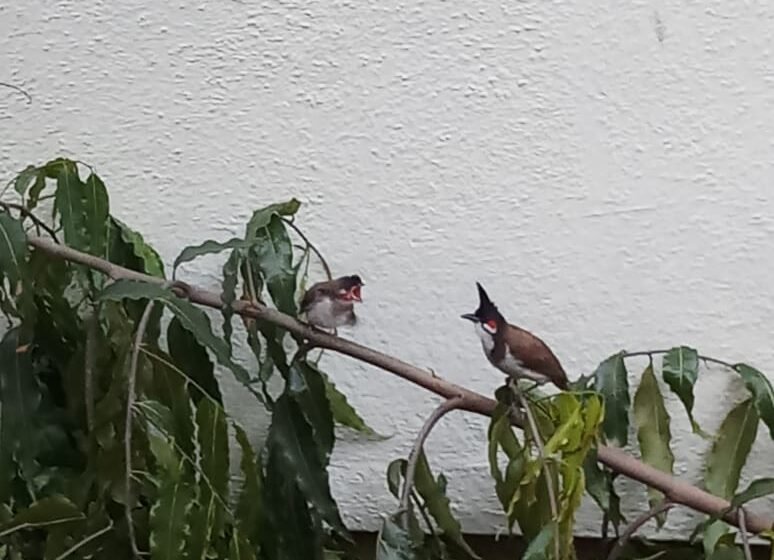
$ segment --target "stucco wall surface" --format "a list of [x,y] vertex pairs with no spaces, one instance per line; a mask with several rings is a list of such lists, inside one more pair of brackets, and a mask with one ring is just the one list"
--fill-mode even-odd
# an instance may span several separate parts
[[[109,186],[114,212],[144,233],[169,263],[182,247],[209,238],[224,239],[238,233],[253,208],[294,195],[304,203],[300,221],[340,273],[359,272],[366,282],[360,325],[350,336],[480,391],[492,392],[501,380],[486,363],[470,325],[458,317],[476,306],[475,280],[481,281],[509,319],[540,334],[555,350],[572,377],[591,370],[601,359],[620,349],[661,348],[682,342],[731,361],[745,360],[774,372],[772,261],[774,257],[774,72],[772,65],[774,3],[765,1],[499,2],[291,1],[0,1],[0,80],[23,86],[34,96],[31,105],[9,90],[0,90],[0,176],[7,177],[26,164],[65,154],[94,164]],[[343,434],[332,463],[333,490],[353,528],[376,529],[380,513],[395,507],[383,481],[387,462],[408,452],[412,438],[437,399],[393,377],[344,358],[331,356],[325,366],[374,428],[392,438],[372,443]],[[427,444],[433,465],[447,473],[453,504],[467,531],[495,532],[503,523],[487,471],[484,419],[459,413],[444,420]],[[723,372],[705,369],[697,388],[697,419],[710,431],[743,393],[739,382]],[[680,405],[670,393],[677,474],[698,482],[708,443],[691,434]],[[763,429],[742,480],[771,473],[774,448]],[[218,259],[204,259],[186,266],[183,277],[217,290]],[[241,416],[259,426],[251,400],[234,387],[228,395]],[[662,536],[680,537],[692,528],[684,511],[674,511]],[[587,505],[578,522],[581,535],[596,532],[599,516]],[[643,489],[623,483],[624,502],[643,508]]]

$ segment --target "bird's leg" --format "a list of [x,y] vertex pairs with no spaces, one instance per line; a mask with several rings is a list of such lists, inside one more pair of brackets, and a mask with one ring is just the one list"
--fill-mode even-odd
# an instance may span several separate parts
[[542,385],[542,383],[538,381],[535,381],[533,385],[524,391],[523,392],[523,393],[525,397],[527,396],[533,391]]

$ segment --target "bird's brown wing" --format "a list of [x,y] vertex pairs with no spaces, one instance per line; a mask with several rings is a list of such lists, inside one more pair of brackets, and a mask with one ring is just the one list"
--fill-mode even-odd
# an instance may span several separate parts
[[300,303],[300,312],[305,312],[316,298],[322,295],[332,295],[333,291],[329,281],[323,281],[314,284],[305,292]]
[[541,339],[529,332],[513,325],[508,325],[504,338],[505,343],[520,357],[524,367],[546,376],[559,388],[566,389],[568,385],[567,375],[558,359],[548,346]]

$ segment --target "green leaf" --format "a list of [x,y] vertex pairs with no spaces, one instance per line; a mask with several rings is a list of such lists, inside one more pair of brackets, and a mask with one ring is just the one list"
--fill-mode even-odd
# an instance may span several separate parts
[[405,474],[407,463],[406,459],[400,458],[390,462],[387,469],[387,478],[388,488],[391,494],[396,498],[400,499],[401,487],[401,481]]
[[740,474],[752,447],[757,431],[759,417],[752,398],[741,403],[732,409],[723,421],[706,462],[705,486],[708,491],[715,495],[728,500],[732,498],[737,488]]
[[695,349],[685,346],[671,348],[664,356],[662,364],[662,375],[664,380],[683,403],[692,425],[695,433],[701,431],[693,417],[694,394],[693,389],[697,380],[699,363],[698,353]]
[[619,526],[626,521],[620,510],[620,499],[615,490],[614,479],[612,474],[609,470],[600,467],[597,461],[597,453],[596,449],[592,449],[587,455],[583,465],[586,490],[598,505],[603,512],[605,512],[610,523],[612,523],[617,535]]
[[85,199],[84,203],[85,217],[85,227],[88,238],[88,242],[92,254],[102,257],[107,254],[108,223],[109,217],[109,200],[107,191],[101,179],[92,172],[87,178],[85,184]]
[[188,513],[193,503],[195,497],[192,487],[181,479],[170,477],[165,477],[160,485],[158,499],[150,510],[150,522],[151,532],[150,539],[151,559],[156,560],[179,560],[189,531],[188,522]]
[[170,290],[158,285],[145,282],[130,280],[119,280],[103,289],[99,299],[119,301],[125,298],[132,299],[147,299],[161,301],[172,311],[185,329],[192,333],[198,342],[211,350],[220,364],[230,369],[241,383],[248,385],[250,381],[248,372],[232,360],[227,346],[223,340],[213,334],[208,316],[199,308],[190,302],[174,295]]
[[318,450],[314,440],[312,427],[306,421],[303,413],[296,401],[285,392],[275,403],[268,439],[268,447],[276,456],[276,464],[291,474],[302,493],[312,505],[315,512],[342,536],[349,537],[348,532],[341,519],[336,503],[331,495],[327,473],[320,459]]
[[[670,447],[671,438],[670,419],[651,364],[644,371],[639,387],[634,395],[633,410],[642,459],[646,464],[669,474],[673,474],[674,456]],[[648,488],[649,499],[651,506],[662,501],[664,497],[662,493],[652,488]],[[657,517],[659,527],[663,526],[666,517],[666,513]]]
[[[282,457],[283,451],[280,447],[269,445],[264,490],[266,509],[270,524],[271,530],[266,532],[266,537],[261,544],[267,558],[282,560],[295,560],[299,559],[322,560],[321,528],[319,523],[312,520],[306,498],[295,482],[295,474],[287,469],[287,462]],[[288,402],[293,403],[291,398],[283,396]]]
[[27,508],[16,514],[11,520],[0,528],[0,538],[18,530],[37,527],[42,527],[84,520],[84,515],[67,497],[59,495],[47,497],[34,502]]
[[63,165],[59,170],[57,178],[57,187],[54,202],[55,209],[59,212],[65,243],[72,248],[79,250],[88,251],[88,241],[86,237],[85,210],[84,206],[85,186],[80,179],[75,165]]
[[768,426],[771,438],[774,439],[774,390],[768,378],[762,373],[756,369],[744,364],[737,364],[734,369],[740,374],[747,388],[753,395],[756,408],[760,417],[765,423]]
[[376,432],[370,427],[366,423],[353,407],[349,403],[346,396],[339,391],[334,383],[327,374],[321,372],[322,377],[325,384],[325,390],[330,406],[334,421],[338,424],[348,427],[364,434],[376,436]]
[[415,488],[422,498],[429,513],[442,531],[443,535],[464,550],[467,555],[472,558],[479,558],[465,541],[462,535],[461,525],[452,514],[449,500],[432,474],[429,464],[423,451],[421,451],[417,463],[414,482]]
[[260,456],[256,456],[245,432],[240,426],[235,423],[233,424],[236,434],[236,439],[241,449],[241,457],[240,466],[244,479],[238,500],[237,509],[237,518],[242,529],[249,537],[251,542],[260,543],[264,522],[262,491],[263,483],[262,466],[260,462]]
[[207,517],[212,521],[208,530],[212,530],[213,534],[217,535],[222,527],[223,505],[228,500],[229,462],[229,451],[227,425],[223,409],[219,406],[206,399],[202,399],[197,406],[196,421],[198,427],[197,434],[200,451],[200,469],[203,475],[200,487],[200,501],[207,509]]
[[605,417],[603,423],[604,432],[608,441],[619,446],[627,445],[628,436],[629,419],[628,415],[630,403],[628,376],[624,360],[624,353],[622,352],[609,357],[600,364],[594,373],[595,379],[595,389],[604,397],[605,405]]
[[297,212],[301,204],[297,199],[293,198],[286,202],[272,204],[263,208],[256,210],[251,217],[247,224],[246,231],[246,239],[254,239],[260,230],[268,225],[273,216],[292,216]]
[[29,187],[37,177],[39,172],[38,167],[31,165],[29,165],[17,175],[14,181],[14,188],[20,196],[24,196],[24,195]]
[[382,526],[377,538],[376,555],[375,560],[420,560],[417,554],[409,533],[394,521],[386,517],[383,522]]
[[774,494],[774,478],[762,478],[755,480],[743,491],[735,495],[731,501],[732,509],[743,505],[750,501],[772,494]]
[[38,204],[40,196],[46,185],[46,174],[42,171],[38,173],[33,185],[29,190],[29,195],[27,203],[28,210],[33,210]]
[[232,344],[231,340],[233,331],[232,320],[234,314],[233,305],[236,299],[236,290],[238,282],[240,267],[244,258],[244,252],[238,249],[234,249],[224,264],[222,272],[223,276],[221,289],[223,306],[222,308],[223,322],[223,337],[230,349]]
[[170,419],[170,428],[175,440],[181,451],[189,457],[195,457],[194,431],[193,416],[186,386],[186,381],[176,369],[171,357],[156,349],[148,350],[147,356],[153,368],[152,395],[169,409]]
[[334,429],[333,418],[326,394],[325,384],[320,373],[315,367],[303,360],[297,360],[291,365],[287,385],[288,390],[302,409],[305,417],[312,428],[315,442],[320,453],[320,459],[323,465],[327,466],[333,449],[334,441]]
[[[140,271],[156,277],[165,278],[163,262],[158,254],[152,246],[146,243],[142,235],[132,229],[127,225],[114,217],[110,216],[111,236],[118,236],[123,243],[128,247],[133,255],[141,264]],[[118,262],[111,258],[111,262]]]
[[5,212],[0,211],[0,283],[3,276],[7,277],[12,290],[16,289],[17,283],[23,278],[25,266],[29,252],[27,244],[27,239],[21,223]]
[[[7,331],[0,344],[0,401],[2,405],[0,412],[0,455],[3,459],[3,467],[9,467],[14,457],[21,465],[24,471],[30,472],[33,467],[33,461],[37,453],[36,436],[36,428],[38,424],[38,412],[41,401],[41,389],[37,377],[34,373],[28,345],[22,343],[20,339],[20,326]],[[8,472],[2,472],[0,476],[8,476]],[[3,488],[4,494],[9,489]]]
[[549,557],[549,547],[554,537],[554,534],[556,530],[556,523],[549,523],[543,527],[538,535],[531,541],[522,558],[522,560],[547,560]]
[[222,405],[222,396],[217,379],[214,374],[214,367],[205,348],[200,344],[192,331],[185,328],[179,317],[175,317],[170,321],[167,331],[167,340],[170,356],[187,377],[195,383],[188,388],[195,403],[203,397],[202,390],[209,397]]
[[270,294],[278,309],[284,313],[292,315],[296,314],[295,292],[296,288],[296,270],[293,266],[292,259],[292,244],[284,223],[279,216],[273,215],[267,226],[260,230],[256,238],[258,242],[249,253],[252,262],[262,273]]
[[[516,520],[511,505],[519,489],[526,472],[526,461],[525,454],[511,427],[508,408],[499,403],[491,420],[488,432],[488,457],[490,468],[490,473],[495,482],[496,493],[504,511],[508,517],[508,529],[511,529]],[[509,460],[504,475],[498,462],[498,452],[501,447]]]
[[198,257],[210,254],[216,254],[229,249],[246,249],[256,244],[255,240],[248,240],[237,238],[233,238],[224,242],[220,242],[213,240],[207,240],[198,245],[185,247],[174,261],[173,266],[173,278],[177,269],[181,264],[192,261]]

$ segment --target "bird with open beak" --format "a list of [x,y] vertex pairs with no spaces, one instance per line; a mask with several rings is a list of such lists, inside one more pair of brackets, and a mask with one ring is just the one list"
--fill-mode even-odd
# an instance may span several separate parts
[[305,314],[307,321],[313,326],[332,329],[342,326],[351,326],[356,324],[357,320],[354,310],[354,302],[362,302],[361,290],[364,285],[359,275],[351,275],[337,278],[332,280],[319,282],[313,285],[305,292],[300,305],[300,312]]

